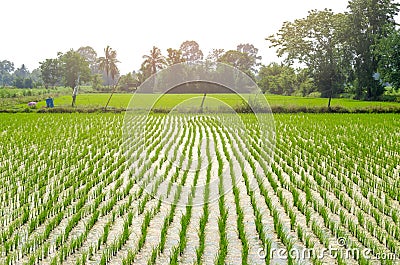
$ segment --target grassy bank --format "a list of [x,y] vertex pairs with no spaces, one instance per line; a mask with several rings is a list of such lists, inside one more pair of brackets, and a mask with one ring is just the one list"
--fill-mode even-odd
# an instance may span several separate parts
[[[271,95],[266,95],[266,98],[271,108],[292,110],[301,109],[310,109],[323,108],[327,106],[328,99],[324,98],[312,98],[291,96]],[[171,109],[180,104],[191,99],[201,103],[202,98],[202,94],[171,94],[165,95],[144,94],[134,96],[138,97],[135,103],[136,107],[153,105],[157,109]],[[331,104],[332,108],[342,108],[351,111],[362,109],[393,109],[400,108],[400,103],[392,102],[364,101],[342,98],[334,98]],[[79,94],[76,101],[78,107],[89,107],[98,108],[104,106],[109,98],[110,94]],[[215,106],[220,101],[231,107],[236,107],[242,103],[242,99],[238,96],[234,94],[208,94],[205,101],[205,106]],[[109,104],[110,107],[125,109],[129,106],[129,103],[133,96],[132,94],[114,94]],[[71,95],[64,95],[55,98],[54,101],[56,107],[68,107],[71,103]],[[44,100],[38,102],[37,107],[42,109],[46,105]],[[13,108],[26,108],[26,104],[18,104]],[[249,97],[249,95],[244,95],[244,97]]]

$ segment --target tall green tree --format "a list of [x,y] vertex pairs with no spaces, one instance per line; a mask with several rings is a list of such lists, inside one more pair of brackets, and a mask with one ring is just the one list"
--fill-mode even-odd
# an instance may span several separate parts
[[0,61],[0,79],[2,87],[3,87],[6,85],[11,85],[12,83],[12,75],[11,75],[14,70],[14,63],[11,62],[7,60],[4,60]]
[[24,81],[23,79],[19,77],[15,77],[14,80],[14,86],[17,88],[24,88]]
[[296,95],[306,96],[314,92],[316,92],[319,90],[316,86],[314,81],[309,72],[309,69],[305,68],[299,68],[298,70],[297,68],[297,73],[296,77],[298,86],[296,92],[295,90]]
[[23,88],[33,88],[34,84],[32,78],[31,77],[23,79],[24,80],[23,83]]
[[30,73],[25,64],[22,64],[21,67],[17,68],[14,72],[13,74],[14,86],[18,88],[32,88],[33,86],[33,82],[31,78],[30,77]]
[[15,77],[20,78],[23,80],[24,79],[29,77],[30,73],[26,66],[24,65],[26,64],[22,64],[21,67],[16,69],[14,73],[13,73]]
[[33,70],[32,71],[30,75],[30,79],[31,78],[33,82],[35,87],[42,86],[43,82],[42,78],[41,77],[41,72],[40,68],[37,68]]
[[267,92],[271,93],[276,94],[290,95],[300,88],[297,80],[297,76],[295,70],[291,67],[283,64],[273,63],[266,66],[262,66],[258,74],[258,78],[257,83],[260,88],[264,93]]
[[86,82],[90,80],[91,74],[88,62],[77,52],[71,49],[67,52],[63,54],[64,53],[59,53],[59,59],[60,63],[62,80],[64,85],[73,88],[78,85],[79,85],[78,80],[79,76],[79,82]]
[[110,86],[110,78],[113,83],[115,82],[115,78],[119,75],[119,71],[117,65],[119,62],[117,59],[117,52],[114,50],[109,46],[107,46],[104,50],[105,56],[99,58],[98,61],[99,65],[99,69],[103,70],[106,74],[106,75],[108,82],[108,86]]
[[377,44],[374,48],[374,52],[377,57],[379,57],[378,68],[378,72],[382,81],[390,83],[394,89],[399,90],[400,88],[400,29],[393,27],[388,29],[388,34],[385,38],[381,38]]
[[61,80],[62,76],[62,72],[61,65],[59,59],[46,59],[45,61],[38,63],[40,64],[41,76],[42,79],[46,88],[51,87],[55,87],[56,84]]
[[99,72],[98,60],[97,56],[97,52],[90,46],[82,46],[76,51],[83,57],[84,57],[89,64],[92,74],[98,74]]
[[91,80],[92,88],[95,90],[101,90],[102,88],[103,83],[103,79],[101,74],[94,74],[93,76],[92,74]]
[[232,66],[236,68],[250,76],[251,78],[255,79],[254,72],[253,72],[255,64],[255,62],[253,58],[247,53],[242,52],[235,50],[229,50],[223,54],[218,60],[218,62],[224,63]]
[[302,19],[297,19],[293,22],[285,22],[278,33],[267,38],[272,44],[272,47],[278,47],[277,53],[280,57],[286,55],[285,62],[290,65],[296,62],[306,65],[313,77],[317,86],[324,97],[329,97],[328,106],[330,108],[331,97],[335,94],[341,92],[347,79],[350,69],[351,53],[347,45],[346,35],[349,19],[347,15],[340,13],[336,14],[328,9],[321,11],[314,10],[310,11],[307,17]]
[[379,64],[380,56],[373,55],[373,47],[378,44],[380,40],[386,36],[385,30],[388,26],[396,24],[394,18],[397,14],[399,10],[399,4],[392,0],[350,0],[348,7],[350,10],[350,44],[354,53],[355,85],[356,94],[358,98],[362,98],[375,99],[385,91],[380,81],[375,78]]
[[257,72],[257,66],[258,68],[261,64],[260,61],[262,58],[262,57],[258,55],[258,49],[252,44],[247,43],[245,44],[241,44],[237,45],[237,51],[244,53],[246,53],[253,61],[253,65],[251,69],[250,70],[255,73]]

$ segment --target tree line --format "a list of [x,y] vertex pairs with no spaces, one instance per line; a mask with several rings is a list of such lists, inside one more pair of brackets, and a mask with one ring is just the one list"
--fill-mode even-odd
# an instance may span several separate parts
[[165,54],[155,45],[144,55],[140,69],[121,76],[118,67],[117,52],[108,46],[104,50],[104,56],[99,57],[94,49],[88,46],[58,54],[56,58],[47,59],[40,63],[40,67],[30,73],[24,65],[14,70],[14,64],[6,60],[0,62],[0,79],[2,86],[11,85],[18,87],[32,87],[36,84],[51,87],[62,85],[72,87],[77,85],[78,76],[81,83],[90,84],[97,90],[110,90],[117,82],[120,90],[131,91],[159,70],[178,63],[194,63],[200,61],[212,63],[218,62],[228,64],[244,72],[256,82],[264,93],[307,96],[313,93],[328,98],[345,93],[359,99],[379,99],[385,91],[385,87],[390,86],[397,91],[400,87],[400,31],[394,19],[399,10],[399,4],[391,0],[351,0],[348,4],[348,11],[341,13],[335,13],[329,9],[309,11],[307,17],[284,23],[278,32],[266,38],[270,46],[277,48],[277,55],[283,58],[282,62],[262,65],[258,50],[253,44],[246,43],[238,44],[235,50],[213,49],[205,56],[195,40],[184,41],[178,48],[168,48]]
[[18,88],[31,88],[41,86],[41,73],[39,69],[36,69],[31,72],[28,70],[25,64],[22,64],[21,67],[15,69],[14,65],[15,64],[7,60],[0,60],[0,83],[1,87],[10,86],[14,86]]
[[[99,88],[112,85],[113,80],[120,74],[116,63],[120,62],[116,58],[116,51],[108,46],[104,49],[104,56],[98,57],[96,52],[91,46],[85,46],[75,50],[71,49],[66,52],[58,52],[56,58],[46,59],[40,63],[39,67],[30,72],[24,64],[19,68],[15,69],[14,63],[7,60],[0,60],[0,81],[2,87],[9,86],[13,86],[19,88],[29,88],[40,87],[53,88],[57,86],[63,86],[73,88],[80,84],[90,84],[95,88]],[[79,84],[77,82],[79,79]]]
[[[72,49],[64,53],[59,52],[56,58],[50,58],[40,62],[40,67],[30,73],[23,64],[24,74],[23,78],[31,78],[32,73],[38,73],[38,79],[35,79],[37,83],[48,88],[58,86],[75,87],[79,76],[80,83],[87,84],[91,84],[94,89],[101,89],[103,85],[109,88],[119,80],[119,87],[123,89],[137,87],[153,74],[160,70],[172,65],[185,62],[190,63],[199,62],[205,60],[209,62],[222,62],[236,67],[255,79],[260,65],[261,56],[258,56],[258,49],[251,44],[241,44],[237,46],[237,50],[230,50],[225,52],[224,49],[214,49],[205,57],[197,42],[193,41],[184,41],[178,49],[168,48],[166,57],[157,46],[153,46],[149,53],[143,56],[143,61],[139,70],[121,76],[118,67],[117,51],[108,46],[104,50],[104,56],[99,57],[94,49],[89,46],[81,47],[76,50]],[[4,61],[0,63],[1,70],[1,78],[3,86],[16,86],[16,79],[14,78],[20,71],[19,67],[15,72],[13,62]]]
[[377,99],[384,93],[386,85],[391,84],[394,88],[399,89],[400,74],[400,58],[399,54],[400,32],[394,18],[398,13],[400,4],[390,0],[350,0],[348,4],[348,10],[343,13],[335,13],[331,10],[327,9],[321,11],[311,10],[306,18],[297,19],[292,22],[285,22],[277,33],[267,38],[272,47],[276,47],[278,56],[284,57],[285,65],[301,64],[323,96],[328,97],[345,92],[349,92],[359,99]]

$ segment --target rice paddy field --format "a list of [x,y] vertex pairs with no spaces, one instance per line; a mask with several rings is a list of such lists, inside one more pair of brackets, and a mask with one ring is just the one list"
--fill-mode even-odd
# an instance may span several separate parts
[[[271,106],[294,107],[326,107],[328,103],[328,99],[324,98],[316,98],[275,95],[269,94],[265,96]],[[186,100],[196,97],[202,97],[202,94],[168,94],[164,95],[150,94],[144,94],[140,95],[135,95],[142,98],[141,103],[144,106],[158,98],[157,104],[153,107],[158,108],[164,108],[169,109]],[[331,103],[332,107],[342,107],[350,110],[355,109],[359,109],[375,107],[386,108],[400,108],[400,102],[363,101],[343,98],[334,98]],[[104,107],[110,96],[110,94],[79,94],[76,101],[78,107]],[[208,94],[206,101],[207,105],[207,99],[214,98],[222,101],[233,108],[241,102],[240,97],[235,94]],[[109,106],[117,108],[126,108],[128,106],[133,94],[114,94],[110,101]],[[70,95],[55,97],[54,102],[56,107],[70,107],[72,99]],[[39,101],[37,107],[41,108],[46,106],[45,101]],[[26,108],[26,104],[18,104],[17,108]],[[242,95],[247,99],[248,95]]]
[[[0,114],[0,264],[400,264],[400,115],[394,114],[274,114],[275,128],[274,144],[262,149],[258,144],[260,135],[256,131],[243,134],[220,125],[205,114],[194,115],[186,114],[176,115],[150,114],[145,121],[149,137],[140,142],[131,142],[123,136],[124,114],[28,114]],[[251,122],[252,116],[240,114],[242,120]]]

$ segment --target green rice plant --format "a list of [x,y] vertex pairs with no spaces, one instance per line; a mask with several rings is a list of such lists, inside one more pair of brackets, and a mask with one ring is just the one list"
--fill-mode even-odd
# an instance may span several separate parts
[[320,259],[316,258],[312,258],[312,264],[315,265],[323,265],[323,263]]
[[[161,232],[160,242],[157,246],[157,252],[154,247],[151,258],[148,262],[154,262],[160,252],[161,254],[164,250],[166,239],[167,231],[173,219],[175,213],[176,205],[180,197],[181,189],[186,181],[187,173],[188,175],[188,170],[185,170],[184,175],[181,180],[180,187],[179,185],[174,197],[174,201],[172,205],[169,213],[164,220],[163,226]],[[186,206],[186,213],[182,216],[181,221],[181,227],[179,235],[179,243],[178,247],[174,248],[172,256],[177,257],[177,252],[181,256],[186,246],[186,233],[189,223],[191,215],[191,203],[193,194],[189,194],[188,199],[189,205]],[[193,161],[189,160],[188,168]],[[191,141],[193,146],[194,140],[194,136]],[[189,152],[193,149],[190,146]],[[193,132],[191,129],[189,133]],[[177,262],[172,260],[171,262]]]
[[297,230],[296,228],[297,232],[297,236],[301,242],[304,242],[304,233],[303,228],[299,225],[297,225]]
[[[211,165],[210,144],[208,140],[206,143],[206,152],[208,164],[206,176],[206,181],[203,198],[204,196],[203,212],[201,217],[200,218],[198,235],[199,239],[199,245],[196,249],[196,264],[202,264],[201,260],[204,252],[205,246],[205,229],[209,219],[209,197],[210,191],[211,169]],[[208,138],[209,134],[208,131],[206,131],[206,135]]]
[[265,263],[268,264],[270,264],[272,256],[271,257],[272,253],[272,240],[270,238],[266,238],[264,244],[265,259]]
[[364,226],[365,222],[365,218],[363,213],[362,211],[358,211],[357,214],[358,223],[362,226]]
[[289,212],[290,224],[291,230],[293,230],[294,232],[296,225],[296,215],[290,208]]
[[204,252],[205,246],[205,228],[208,221],[209,216],[208,203],[205,203],[203,207],[203,214],[200,219],[198,236],[199,238],[199,245],[196,249],[196,260],[197,264],[201,264],[201,258]]
[[[221,155],[217,149],[216,151],[216,155],[218,163],[218,170],[219,182],[218,186],[219,194],[219,200],[218,202],[220,215],[218,219],[219,241],[219,249],[216,261],[217,264],[225,264],[225,260],[227,255],[228,241],[226,231],[226,224],[228,215],[228,211],[225,207],[225,202],[223,182],[223,177],[222,173],[223,167],[223,161]],[[216,143],[216,136],[213,130],[213,138]]]
[[[239,191],[235,184],[233,190],[235,202],[237,217],[237,224],[239,239],[241,240],[242,246],[242,265],[247,264],[248,255],[249,249],[249,244],[246,237],[246,233],[244,227],[244,216],[242,208],[240,206]],[[234,180],[233,183],[235,183]]]
[[170,265],[177,265],[178,263],[179,249],[178,247],[174,247],[171,252],[169,262]]
[[308,227],[311,219],[311,209],[310,211],[307,207],[305,214],[306,214],[306,221]]
[[[149,117],[148,122],[149,137],[147,145],[149,149],[140,150],[145,140],[126,144],[134,146],[128,153],[133,159],[126,159],[117,151],[123,142],[120,133],[122,115],[51,115],[29,116],[17,114],[11,117],[3,114],[0,119],[0,135],[3,145],[0,149],[0,179],[3,184],[0,188],[0,247],[6,255],[0,262],[18,264],[22,258],[31,263],[40,263],[46,256],[48,239],[54,235],[56,249],[49,250],[54,258],[47,257],[48,264],[61,263],[71,255],[76,256],[92,227],[101,218],[106,217],[107,222],[111,220],[110,229],[117,217],[124,217],[129,226],[129,213],[136,212],[136,201],[144,215],[153,196],[145,197],[144,188],[150,187],[150,193],[156,193],[159,185],[167,180],[169,185],[184,183],[189,178],[187,174],[173,176],[174,183],[170,184],[170,174],[157,174],[161,168],[165,169],[166,151],[177,145],[184,147],[185,159],[178,151],[175,160],[191,162],[194,130],[188,128],[183,136],[174,138],[170,126],[161,126],[162,115]],[[255,218],[256,229],[263,244],[266,238],[263,228],[263,217],[258,197],[259,193],[272,215],[276,194],[280,202],[276,209],[284,209],[290,220],[291,229],[298,226],[295,221],[305,216],[306,222],[323,245],[327,245],[328,238],[346,235],[356,238],[358,246],[372,248],[373,253],[398,251],[400,232],[396,201],[400,200],[400,183],[397,178],[399,144],[393,131],[400,125],[397,116],[391,115],[299,115],[276,115],[275,119],[278,130],[284,129],[285,133],[277,135],[275,153],[256,145],[261,135],[255,128],[247,135],[225,128],[212,121],[205,123],[195,122],[202,139],[213,134],[219,145],[219,169],[229,161],[237,161],[244,175],[236,175],[238,181],[244,181],[247,194],[240,195],[250,197]],[[103,243],[101,239],[92,243],[94,253],[98,247],[105,251],[97,254],[99,259],[104,255],[107,263],[123,244],[123,230],[116,241]],[[242,226],[242,212],[236,208],[238,234],[242,242],[242,261],[246,253],[246,235]],[[132,264],[139,249],[135,245],[122,262]],[[319,229],[312,225],[314,215],[320,215],[324,220]],[[172,128],[176,128],[191,115],[171,121]],[[293,204],[300,212],[294,216],[294,209],[283,188],[293,195]],[[284,227],[282,221],[275,225],[286,243]],[[310,244],[304,227],[302,233],[297,228],[297,236]],[[197,192],[192,183],[188,203]],[[83,228],[83,232],[73,237],[78,225]],[[160,209],[158,204],[150,210],[152,215]],[[250,187],[254,176],[259,187]],[[50,140],[52,145],[47,148],[39,147]],[[122,181],[124,172],[128,172],[128,182]],[[65,229],[57,229],[62,222],[66,224]],[[27,238],[19,232],[27,229]],[[250,138],[247,147],[243,137]],[[138,168],[128,166],[133,161]],[[167,194],[179,191],[171,188]],[[203,254],[198,247],[199,252],[200,262]],[[254,166],[263,172],[253,171]],[[142,153],[151,155],[144,159]],[[249,116],[243,115],[242,119],[247,120]],[[182,245],[185,240],[182,232]],[[182,138],[190,139],[184,143]]]
[[314,247],[314,243],[311,238],[310,235],[306,235],[305,239],[305,243],[307,248],[312,248]]
[[138,247],[138,249],[141,249],[143,246],[145,242],[147,233],[147,229],[149,225],[151,218],[151,212],[146,212],[145,217],[144,215],[144,220],[141,227],[141,236],[139,240]]
[[188,226],[190,221],[191,215],[191,206],[187,206],[186,214],[182,216],[181,221],[181,229],[179,233],[179,254],[182,255],[184,250],[185,249],[187,240],[186,235]]
[[228,241],[226,233],[226,224],[228,212],[227,210],[222,211],[224,212],[220,212],[220,216],[218,220],[218,226],[220,238],[219,245],[219,249],[216,262],[218,264],[225,264],[225,260],[227,255],[228,243]]
[[328,226],[329,222],[330,219],[329,214],[326,208],[322,206],[319,212],[320,212],[321,215],[324,221],[324,225],[327,226]]
[[152,265],[155,264],[157,256],[158,256],[158,254],[160,251],[158,247],[154,247],[152,250],[150,258],[147,263],[148,265]]
[[103,253],[101,257],[100,263],[98,264],[102,265],[106,265],[107,261],[107,258],[105,253]]
[[394,211],[393,210],[391,216],[394,223],[398,224],[400,219],[399,216],[398,212]]

